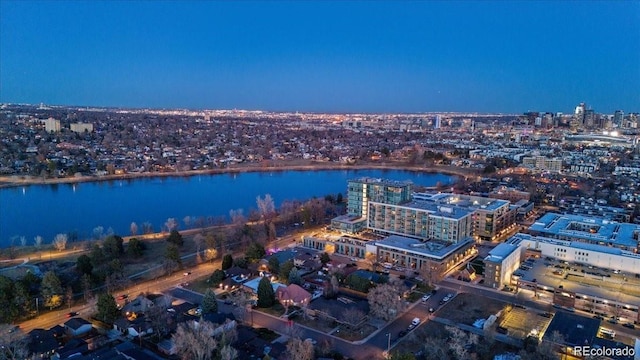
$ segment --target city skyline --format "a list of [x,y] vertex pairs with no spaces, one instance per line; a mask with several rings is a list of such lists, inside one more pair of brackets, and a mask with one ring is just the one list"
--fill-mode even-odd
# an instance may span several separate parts
[[612,114],[615,110],[636,111],[640,98],[640,35],[640,2],[488,2],[316,3],[206,2],[202,3],[36,2],[1,1],[0,102],[108,107],[230,109],[339,113],[440,112],[520,113],[530,110],[571,113],[577,103],[585,102],[597,112]]

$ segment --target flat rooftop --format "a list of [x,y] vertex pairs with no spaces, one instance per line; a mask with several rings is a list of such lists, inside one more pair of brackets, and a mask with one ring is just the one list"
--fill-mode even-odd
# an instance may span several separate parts
[[409,186],[413,184],[411,181],[401,181],[379,178],[361,177],[363,178],[360,178],[348,180],[348,182],[354,182],[366,184],[374,184],[392,186],[397,186],[401,187],[409,185]]
[[[632,305],[636,304],[640,304],[640,297],[631,294],[627,289],[640,288],[640,279],[630,276],[622,274],[616,274],[611,271],[601,269],[595,270],[586,266],[575,264],[569,266],[558,260],[537,259],[531,262],[525,264],[531,269],[525,270],[522,268],[516,270],[514,274],[524,281],[531,283],[536,282],[539,287],[543,287],[557,289],[561,286],[566,290],[590,297],[613,300]],[[587,272],[600,273],[608,276],[593,276],[586,273]],[[562,274],[554,274],[554,271],[567,267]]]
[[376,246],[389,249],[416,254],[435,259],[441,260],[458,250],[474,242],[472,238],[466,238],[454,244],[449,244],[433,241],[429,241],[423,242],[416,239],[396,235],[392,235],[375,242]]
[[491,250],[485,260],[495,262],[500,262],[511,254],[515,251],[519,251],[519,247],[517,244],[505,243],[501,243]]
[[442,204],[453,205],[465,208],[474,209],[479,209],[493,211],[498,209],[510,203],[510,201],[498,199],[479,196],[468,195],[447,193],[414,193],[413,196],[414,200],[418,200],[434,202]]
[[393,205],[382,203],[375,202],[371,201],[370,203],[374,204],[378,204],[402,207],[407,208],[417,209],[425,211],[432,215],[437,216],[459,220],[472,214],[473,210],[456,206],[449,205],[445,205],[427,201],[415,200],[408,203],[403,204],[399,205]]
[[556,331],[563,336],[566,345],[572,346],[585,345],[592,345],[597,335],[601,321],[597,319],[584,317],[579,315],[561,311],[557,311],[545,332],[543,339],[549,340],[554,332]]
[[346,215],[341,215],[336,217],[331,220],[343,223],[355,224],[361,222],[366,221],[366,218],[365,218],[361,216],[357,216],[345,214]]
[[568,238],[582,239],[591,242],[603,243],[607,245],[635,248],[638,246],[638,240],[634,239],[634,232],[640,232],[640,225],[628,223],[619,223],[604,218],[579,215],[551,213],[547,213],[529,227],[529,231],[549,236],[557,237],[562,236]]

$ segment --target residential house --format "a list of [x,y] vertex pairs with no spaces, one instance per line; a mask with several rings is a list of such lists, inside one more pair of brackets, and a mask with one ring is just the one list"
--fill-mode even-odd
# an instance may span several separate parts
[[88,321],[82,318],[78,317],[74,317],[64,323],[65,330],[69,336],[74,337],[79,337],[84,335],[88,333],[92,330],[92,324]]

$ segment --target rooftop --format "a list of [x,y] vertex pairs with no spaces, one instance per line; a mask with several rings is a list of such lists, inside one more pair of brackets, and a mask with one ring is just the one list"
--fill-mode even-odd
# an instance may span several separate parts
[[396,235],[391,235],[375,243],[378,247],[398,250],[421,255],[439,260],[442,260],[455,251],[473,242],[473,238],[466,238],[456,243],[449,245],[434,241],[422,242],[416,239]]
[[495,262],[500,262],[511,254],[515,251],[519,249],[519,247],[517,244],[505,243],[501,243],[491,250],[485,260]]
[[638,240],[634,238],[634,232],[640,232],[640,225],[628,223],[620,223],[597,217],[591,217],[580,215],[547,213],[528,228],[530,231],[549,236],[562,236],[568,238],[572,238],[586,240],[592,242],[601,242],[608,245],[630,247],[634,248],[638,246]]
[[479,209],[491,211],[497,210],[503,206],[508,205],[510,201],[479,196],[447,193],[414,193],[412,197],[416,200],[421,200],[457,206],[470,209]]
[[401,181],[386,179],[379,178],[361,177],[362,178],[352,179],[348,181],[352,182],[368,184],[374,184],[392,186],[398,186],[400,187],[414,184],[410,181]]
[[553,333],[556,331],[564,337],[564,341],[566,345],[572,346],[591,345],[596,337],[600,324],[600,320],[581,316],[574,314],[561,311],[558,311],[553,318],[548,327],[544,335],[543,339],[549,341]]

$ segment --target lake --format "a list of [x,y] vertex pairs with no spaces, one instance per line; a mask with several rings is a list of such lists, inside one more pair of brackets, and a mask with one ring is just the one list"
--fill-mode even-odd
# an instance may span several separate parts
[[228,216],[231,209],[243,209],[246,216],[256,207],[256,197],[271,194],[277,206],[285,200],[306,200],[310,198],[341,193],[346,197],[347,180],[362,177],[384,178],[395,180],[409,180],[418,185],[433,186],[438,182],[445,184],[453,183],[457,177],[451,175],[397,170],[324,170],[311,171],[256,172],[191,176],[187,177],[162,177],[52,185],[37,185],[0,189],[0,247],[6,247],[13,243],[20,246],[19,237],[26,236],[28,246],[33,244],[34,236],[41,235],[46,243],[50,243],[56,234],[73,232],[81,239],[91,238],[94,228],[101,226],[105,232],[110,228],[117,234],[124,236],[130,235],[130,224],[136,221],[141,232],[141,225],[146,222],[153,225],[154,230],[159,231],[168,218],[175,218],[184,230],[184,217]]

